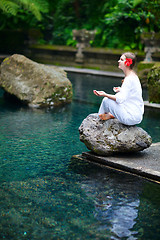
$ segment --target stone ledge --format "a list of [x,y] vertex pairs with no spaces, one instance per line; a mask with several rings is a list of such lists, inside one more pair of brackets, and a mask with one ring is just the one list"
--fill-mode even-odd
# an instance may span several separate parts
[[120,72],[105,71],[101,70],[89,69],[83,68],[79,68],[71,67],[61,66],[63,67],[59,67],[61,68],[65,71],[70,72],[82,74],[88,74],[101,76],[105,76],[109,77],[108,76],[120,78],[122,77],[123,79],[124,75],[124,74]]
[[135,174],[139,176],[147,178],[150,180],[158,181],[159,184],[160,182],[160,142],[158,143],[153,143],[148,149],[141,151],[143,152],[138,152],[134,154],[118,154],[113,156],[105,157],[96,155],[90,152],[85,152],[78,156],[76,157],[83,160],[87,160],[95,163],[99,163],[105,166],[111,167],[115,169],[125,171],[125,172]]
[[160,104],[156,103],[151,103],[148,101],[144,101],[144,106],[150,108],[155,108],[160,110]]

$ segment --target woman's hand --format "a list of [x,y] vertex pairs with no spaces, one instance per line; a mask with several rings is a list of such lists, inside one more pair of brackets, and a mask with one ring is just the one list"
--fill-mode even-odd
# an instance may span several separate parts
[[103,91],[101,91],[93,90],[93,92],[96,96],[100,96],[104,97],[108,96],[106,95],[108,94]]
[[120,91],[121,87],[113,87],[113,91],[117,93],[118,92]]

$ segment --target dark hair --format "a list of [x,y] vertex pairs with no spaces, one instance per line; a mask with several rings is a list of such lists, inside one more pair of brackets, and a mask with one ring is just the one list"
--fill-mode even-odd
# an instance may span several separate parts
[[130,69],[133,69],[134,65],[135,67],[136,59],[136,55],[134,53],[130,52],[126,52],[122,54],[125,55],[126,58],[131,58],[132,60],[132,64],[130,65]]

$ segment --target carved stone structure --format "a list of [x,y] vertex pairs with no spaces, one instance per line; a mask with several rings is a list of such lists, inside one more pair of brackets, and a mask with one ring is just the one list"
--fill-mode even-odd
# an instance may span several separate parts
[[76,46],[78,50],[77,51],[76,56],[76,60],[74,60],[78,63],[83,63],[84,59],[83,49],[90,46],[90,41],[94,41],[93,40],[95,36],[96,30],[91,31],[85,30],[87,29],[75,30],[77,29],[73,30],[73,39],[77,41],[77,45]]
[[151,62],[153,61],[152,56],[153,53],[156,52],[160,51],[160,33],[150,32],[146,32],[141,35],[142,43],[144,43],[145,47],[144,50],[146,54],[144,61],[147,62]]

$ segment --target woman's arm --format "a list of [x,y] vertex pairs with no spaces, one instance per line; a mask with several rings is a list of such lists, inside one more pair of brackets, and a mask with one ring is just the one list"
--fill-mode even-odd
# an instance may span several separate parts
[[111,99],[115,101],[116,101],[116,96],[111,94],[108,94],[103,91],[101,91],[93,90],[93,93],[98,96],[107,97],[110,99]]

